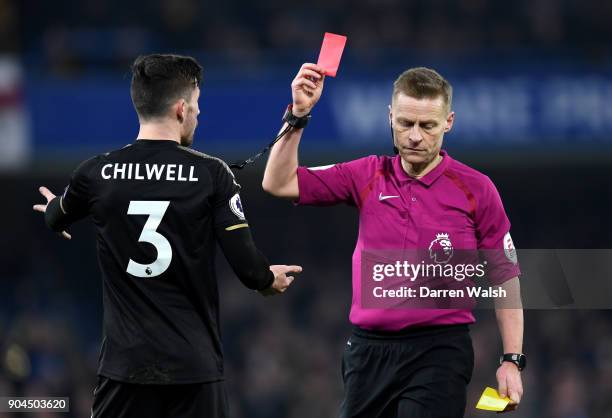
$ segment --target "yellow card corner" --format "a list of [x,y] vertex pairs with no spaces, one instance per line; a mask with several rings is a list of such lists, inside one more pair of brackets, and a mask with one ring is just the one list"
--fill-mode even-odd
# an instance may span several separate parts
[[500,412],[504,410],[510,402],[510,398],[506,396],[505,398],[501,398],[499,394],[496,389],[490,387],[486,387],[481,396],[476,406],[477,409]]

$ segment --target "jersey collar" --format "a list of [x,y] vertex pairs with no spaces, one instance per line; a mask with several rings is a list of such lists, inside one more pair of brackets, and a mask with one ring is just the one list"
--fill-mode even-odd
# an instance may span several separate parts
[[161,144],[170,145],[179,145],[178,141],[167,139],[138,139],[134,141],[134,144],[149,145],[163,145]]

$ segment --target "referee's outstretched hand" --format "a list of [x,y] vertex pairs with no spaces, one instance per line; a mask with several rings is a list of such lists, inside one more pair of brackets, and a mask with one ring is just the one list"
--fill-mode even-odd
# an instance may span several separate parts
[[287,274],[295,273],[293,274],[298,274],[302,272],[302,267],[295,265],[271,265],[270,269],[273,273],[275,278],[273,284],[267,289],[260,291],[261,294],[265,296],[272,296],[277,294],[284,293],[291,284],[295,277]]
[[293,115],[300,117],[304,116],[310,113],[312,109],[321,97],[325,76],[324,77],[325,70],[321,67],[315,64],[309,63],[304,63],[291,84],[293,104],[292,111]]

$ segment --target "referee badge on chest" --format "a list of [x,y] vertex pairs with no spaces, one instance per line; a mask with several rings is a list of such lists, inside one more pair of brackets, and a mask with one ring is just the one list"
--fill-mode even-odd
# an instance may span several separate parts
[[445,264],[449,262],[453,256],[454,252],[454,249],[448,233],[437,233],[435,239],[431,241],[428,250],[430,259],[436,263],[441,264]]
[[229,201],[229,205],[232,212],[241,220],[245,220],[245,216],[243,208],[241,201],[240,196],[237,192]]
[[418,234],[417,248],[422,251],[422,256],[429,262],[440,264],[455,262],[458,255],[458,250],[463,250],[467,248],[475,248],[475,241],[473,245],[471,237],[472,230],[467,223],[463,216],[454,215],[436,216],[436,214],[421,214],[415,223]]

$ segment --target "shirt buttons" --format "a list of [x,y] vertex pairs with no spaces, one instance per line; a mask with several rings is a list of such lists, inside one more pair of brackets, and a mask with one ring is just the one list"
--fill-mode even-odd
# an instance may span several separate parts
[[415,197],[413,197],[411,198],[412,202],[416,202],[417,200],[417,198]]

